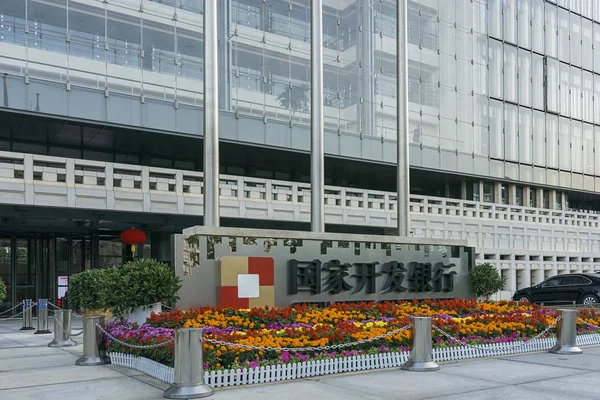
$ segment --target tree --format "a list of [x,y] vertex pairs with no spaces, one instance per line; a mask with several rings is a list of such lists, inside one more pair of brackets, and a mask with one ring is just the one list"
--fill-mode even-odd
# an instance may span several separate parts
[[485,296],[486,300],[490,296],[503,289],[506,279],[501,277],[495,266],[489,263],[483,263],[475,266],[469,273],[469,279],[472,289],[473,294],[477,297]]
[[292,110],[292,112],[295,111],[307,112],[309,109],[309,105],[310,103],[308,95],[308,87],[302,86],[295,87],[283,90],[277,97],[277,99],[281,106]]

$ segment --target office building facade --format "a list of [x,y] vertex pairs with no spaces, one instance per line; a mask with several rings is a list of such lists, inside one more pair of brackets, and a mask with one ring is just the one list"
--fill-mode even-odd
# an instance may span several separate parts
[[[0,67],[2,86],[0,113],[0,276],[10,285],[6,308],[26,297],[57,297],[59,278],[87,269],[120,264],[132,255],[118,239],[119,232],[134,225],[149,234],[141,255],[170,261],[170,235],[203,222],[204,188],[203,162],[204,90],[204,0],[5,0],[0,3]],[[592,0],[409,0],[408,5],[408,82],[412,236],[467,239],[477,250],[477,259],[493,262],[508,281],[504,295],[558,273],[594,270],[600,266],[599,199],[600,183],[600,75],[600,6]],[[216,58],[218,81],[209,94],[218,99],[221,226],[309,230],[310,219],[311,81],[311,0],[218,0],[213,34],[217,39]],[[397,33],[396,0],[322,0],[323,87],[324,211],[328,231],[391,234],[396,226]]]

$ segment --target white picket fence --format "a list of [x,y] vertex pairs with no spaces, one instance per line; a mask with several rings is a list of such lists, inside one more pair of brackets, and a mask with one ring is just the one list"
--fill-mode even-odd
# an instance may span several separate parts
[[[345,357],[269,366],[262,366],[258,368],[247,368],[236,370],[223,370],[204,372],[204,378],[205,383],[215,388],[282,381],[355,371],[399,367],[409,359],[410,352],[393,352],[380,354]],[[494,356],[510,355],[548,350],[556,344],[556,338],[546,338],[527,342],[498,343],[473,346],[459,346],[433,349],[433,360],[437,362]],[[113,365],[131,368],[147,374],[167,383],[174,384],[174,369],[164,365],[145,358],[127,354],[117,353],[110,353],[110,358]],[[577,335],[577,346],[600,344],[600,334]]]

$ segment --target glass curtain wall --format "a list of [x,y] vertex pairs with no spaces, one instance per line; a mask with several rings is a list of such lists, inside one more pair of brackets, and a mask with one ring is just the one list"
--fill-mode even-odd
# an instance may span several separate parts
[[[591,0],[563,2],[539,0],[409,0],[408,4],[409,100],[409,122],[413,164],[524,181],[539,185],[558,184],[580,189],[600,173],[594,154],[600,117],[600,4]],[[203,50],[201,0],[141,1],[141,7],[128,1],[7,0],[0,2],[0,24],[1,60],[15,73],[43,79],[47,84],[68,84],[142,97],[147,101],[185,103],[199,108],[202,102]],[[273,121],[281,132],[310,124],[310,3],[290,0],[219,0],[219,103],[223,113],[232,113],[239,121],[257,121],[263,131]],[[396,139],[396,13],[394,1],[335,0],[324,3],[323,18],[325,130],[343,134],[381,137],[383,141]]]

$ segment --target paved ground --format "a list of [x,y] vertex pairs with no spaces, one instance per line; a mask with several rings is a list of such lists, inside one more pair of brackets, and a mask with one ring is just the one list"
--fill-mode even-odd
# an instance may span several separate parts
[[[441,364],[441,371],[426,373],[406,372],[398,369],[318,378],[292,382],[219,390],[212,397],[217,400],[251,399],[273,399],[313,400],[323,398],[330,400],[355,400],[406,399],[415,400],[438,399],[453,400],[476,399],[504,399],[508,398],[556,400],[573,399],[600,399],[600,347],[585,347],[583,355],[565,356],[543,353]],[[20,321],[0,321],[0,400],[40,399],[47,400],[100,400],[148,400],[161,399],[166,385],[141,373],[113,366],[91,367],[76,367],[74,362],[82,352],[82,346],[65,349],[51,349],[46,346],[53,335],[35,335],[31,332],[19,332]]]

